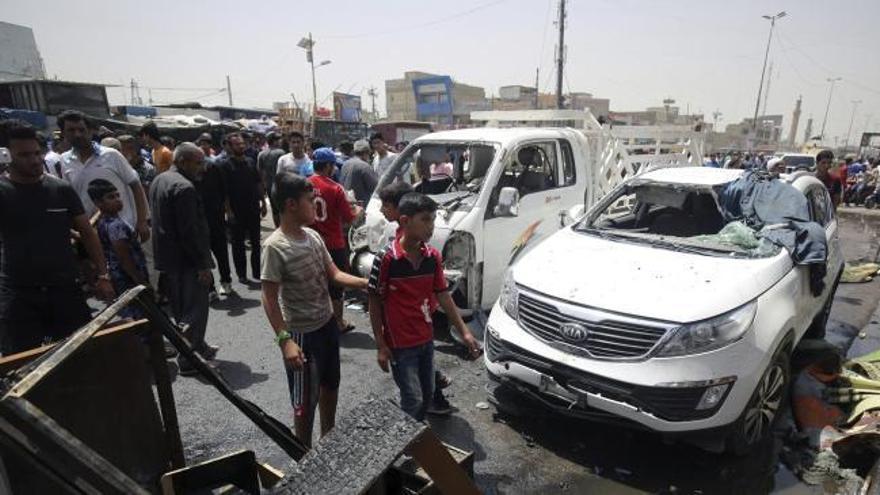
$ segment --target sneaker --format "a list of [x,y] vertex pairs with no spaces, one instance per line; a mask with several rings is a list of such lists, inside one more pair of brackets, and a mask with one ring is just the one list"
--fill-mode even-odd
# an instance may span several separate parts
[[225,297],[230,295],[234,293],[235,292],[231,285],[231,283],[227,282],[225,283],[221,283],[220,285],[220,289],[218,290],[218,294]]
[[219,300],[218,292],[215,290],[211,290],[208,295],[209,301],[210,304]]
[[238,279],[239,282],[245,285],[249,285],[250,281],[249,280],[246,276],[239,276]]
[[450,415],[454,409],[445,397],[440,393],[435,393],[432,402],[428,407],[426,412],[430,414],[439,415]]

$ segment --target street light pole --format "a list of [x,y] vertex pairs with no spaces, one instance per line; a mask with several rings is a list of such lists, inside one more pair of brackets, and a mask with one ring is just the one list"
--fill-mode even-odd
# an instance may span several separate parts
[[853,108],[851,119],[847,132],[846,137],[844,143],[844,151],[848,146],[848,144],[853,125],[856,112],[858,106],[861,102],[861,100],[852,100]]
[[314,44],[311,33],[309,33],[308,42],[308,46],[309,46],[307,54],[308,60],[310,62],[313,94],[312,121],[313,125],[316,114],[317,108],[316,78],[315,75],[315,69],[313,53],[313,44]]
[[834,78],[828,78],[827,81],[831,83],[830,85],[828,99],[824,116],[821,130],[820,135],[820,141],[824,143],[825,132],[828,114],[829,114],[830,107],[834,86],[836,82],[842,79],[841,77],[836,77]]
[[756,131],[757,125],[757,120],[764,83],[764,81],[767,65],[770,46],[772,38],[773,30],[775,26],[775,21],[787,15],[785,11],[781,11],[775,15],[771,16],[764,15],[763,18],[769,20],[771,24],[766,47],[761,76],[756,102],[752,126],[753,132]]

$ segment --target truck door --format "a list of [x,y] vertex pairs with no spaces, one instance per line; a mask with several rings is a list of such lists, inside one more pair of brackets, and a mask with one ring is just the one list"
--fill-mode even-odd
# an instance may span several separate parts
[[[483,307],[490,307],[498,297],[506,268],[543,238],[560,228],[559,211],[583,200],[577,186],[578,179],[571,144],[565,139],[549,139],[523,143],[508,157],[503,171],[490,198],[484,222],[484,257],[482,303]],[[495,209],[500,191],[503,187],[516,187],[520,197],[517,216],[496,216]]]

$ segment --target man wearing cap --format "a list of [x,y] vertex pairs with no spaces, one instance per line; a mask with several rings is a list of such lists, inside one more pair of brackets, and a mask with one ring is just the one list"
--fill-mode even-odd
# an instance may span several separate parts
[[374,191],[378,181],[378,176],[376,172],[368,162],[371,150],[369,142],[362,139],[355,142],[353,148],[354,156],[345,162],[340,173],[339,180],[345,190],[353,190],[356,200],[364,204],[368,202]]
[[[335,265],[342,271],[349,272],[349,253],[346,240],[343,234],[343,226],[352,223],[361,213],[361,207],[350,205],[342,187],[331,178],[336,166],[336,155],[329,147],[315,149],[312,158],[315,173],[308,179],[314,188],[315,222],[311,227],[320,234]],[[344,290],[330,283],[329,290],[334,315],[342,332],[350,331],[354,327],[344,322],[342,315],[343,309]]]
[[278,161],[285,153],[279,144],[279,137],[275,132],[270,132],[266,137],[266,141],[268,148],[260,152],[257,158],[257,166],[262,178],[264,189],[269,196],[274,224],[277,228],[280,222],[279,209],[272,199],[272,192],[274,188],[274,179],[278,171]]

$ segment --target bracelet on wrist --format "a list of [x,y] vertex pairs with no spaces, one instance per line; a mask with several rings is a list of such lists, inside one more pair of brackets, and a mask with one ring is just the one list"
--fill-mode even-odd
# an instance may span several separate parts
[[275,341],[277,345],[281,345],[284,341],[292,339],[292,335],[286,330],[282,330],[282,331],[277,333],[275,337]]

